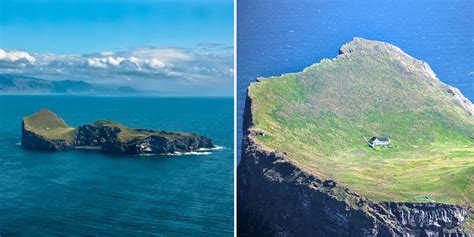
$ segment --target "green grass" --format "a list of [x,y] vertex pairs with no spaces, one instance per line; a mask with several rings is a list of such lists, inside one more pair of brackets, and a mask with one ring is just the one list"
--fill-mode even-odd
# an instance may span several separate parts
[[[307,68],[302,72],[265,79],[249,87],[249,95],[252,99],[253,124],[267,134],[263,137],[256,137],[257,142],[269,149],[288,153],[288,158],[307,171],[324,178],[332,179],[369,198],[380,201],[413,201],[417,202],[432,201],[447,203],[472,205],[474,201],[474,138],[474,120],[446,91],[446,86],[431,75],[425,65],[388,45],[366,41],[360,41],[344,46],[352,49],[352,53],[340,57],[335,60],[326,60]],[[369,148],[366,141],[373,136],[385,136],[390,138],[391,148]]]
[[70,144],[74,140],[76,132],[74,128],[69,127],[62,119],[52,112],[45,109],[41,109],[38,113],[28,116],[24,117],[23,121],[24,123],[25,129],[32,131],[48,139],[59,139],[68,141]]

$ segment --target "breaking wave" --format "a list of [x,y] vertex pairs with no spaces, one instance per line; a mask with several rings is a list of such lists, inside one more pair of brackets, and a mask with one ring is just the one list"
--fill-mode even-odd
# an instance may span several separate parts
[[143,154],[139,154],[139,156],[174,156],[193,155],[210,155],[214,153],[210,152],[216,150],[226,149],[225,147],[221,146],[216,146],[212,148],[201,148],[195,151],[187,152],[178,152],[162,154],[152,153]]
[[218,146],[216,145],[215,147],[211,148],[200,148],[196,151],[204,151],[219,150],[224,149],[226,148],[222,146]]
[[212,152],[192,151],[190,152],[176,152],[169,155],[178,155],[176,156],[183,155],[208,155],[212,154]]

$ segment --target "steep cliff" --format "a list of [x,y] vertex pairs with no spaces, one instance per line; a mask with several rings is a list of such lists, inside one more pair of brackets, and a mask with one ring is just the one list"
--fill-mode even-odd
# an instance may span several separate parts
[[[472,236],[474,232],[472,222],[472,184],[474,157],[472,151],[472,104],[459,92],[439,81],[426,63],[414,59],[393,46],[380,42],[356,39],[341,48],[339,57],[332,60],[325,60],[306,69],[302,72],[268,79],[259,78],[249,89],[244,115],[244,136],[241,161],[237,171],[237,219],[239,236]],[[389,134],[393,141],[392,148],[375,150],[368,147],[364,139],[342,138],[337,135],[350,133],[369,135]],[[428,141],[419,141],[415,144],[403,144],[404,129],[414,134],[405,136],[422,137]],[[435,149],[431,146],[448,136],[455,139],[449,146]],[[397,123],[393,130],[378,119],[384,119],[387,113],[394,117],[389,123]],[[375,115],[368,129],[361,121]],[[394,97],[407,98],[396,104],[391,101]],[[397,113],[402,114],[405,121],[398,121]],[[447,147],[456,148],[456,157]],[[364,86],[368,80],[373,84]]]
[[55,114],[48,110],[42,109],[37,113],[23,118],[22,135],[22,147],[29,149],[56,151],[72,149],[83,150],[96,150],[108,153],[135,154],[172,154],[178,152],[187,152],[194,151],[204,148],[213,148],[214,145],[211,139],[196,134],[160,131],[156,131],[145,129],[131,129],[120,124],[104,120],[100,120],[90,124],[80,126],[76,128],[71,128],[60,118]]

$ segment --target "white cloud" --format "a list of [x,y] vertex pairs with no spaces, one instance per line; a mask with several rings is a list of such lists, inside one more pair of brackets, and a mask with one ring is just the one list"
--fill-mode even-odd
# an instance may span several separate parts
[[165,67],[165,63],[155,58],[154,58],[150,60],[146,60],[145,62],[152,68],[156,69],[163,68]]
[[37,60],[35,58],[28,53],[24,51],[5,51],[7,50],[0,49],[0,61],[11,62],[11,63],[18,62],[23,63],[27,62],[29,63],[33,63]]
[[42,54],[33,54],[23,51],[7,51],[0,48],[0,73],[18,73],[53,80],[81,80],[94,83],[105,84],[112,84],[130,86],[140,89],[153,90],[165,90],[169,88],[186,88],[186,85],[197,87],[205,93],[205,87],[216,91],[221,87],[225,87],[229,94],[233,92],[233,50],[229,47],[219,46],[221,49],[207,51],[202,48],[189,49],[177,48],[155,48],[151,47],[134,49],[129,51],[107,52],[99,52],[94,54],[82,55]]
[[125,60],[125,58],[121,57],[114,57],[108,56],[110,57],[98,58],[87,58],[87,65],[94,68],[100,68],[105,69],[109,67],[110,66],[119,67],[121,63],[121,62]]
[[87,61],[87,65],[93,68],[100,68],[104,69],[107,68],[107,65],[102,61],[98,59],[94,58],[88,58]]
[[96,58],[87,58],[86,65],[93,68],[102,69],[109,69],[110,67],[114,67],[119,70],[127,71],[131,71],[135,70],[140,71],[144,68],[149,69],[152,74],[153,70],[166,68],[167,64],[161,60],[156,58],[147,59],[145,58],[140,58],[133,56],[127,58],[121,57],[114,57],[108,56],[110,57]]

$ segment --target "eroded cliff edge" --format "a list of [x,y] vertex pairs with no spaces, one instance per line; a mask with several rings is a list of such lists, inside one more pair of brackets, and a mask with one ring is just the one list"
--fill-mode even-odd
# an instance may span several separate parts
[[37,113],[23,118],[22,125],[22,137],[21,144],[23,148],[29,149],[51,151],[74,150],[95,150],[107,153],[112,153],[138,155],[167,154],[181,153],[214,148],[212,140],[203,136],[191,133],[157,131],[146,129],[132,129],[118,123],[104,120],[99,120],[93,123],[73,128],[69,127],[61,118],[49,110],[42,109]]
[[[244,135],[242,149],[242,158],[237,170],[237,231],[239,236],[419,236],[473,236],[473,229],[470,223],[473,213],[469,206],[427,202],[376,202],[362,196],[346,187],[339,185],[337,181],[324,179],[307,172],[289,159],[286,153],[266,148],[257,142],[256,138],[266,135],[264,131],[254,126],[252,108],[254,104],[252,96],[247,96],[244,114]],[[465,97],[459,96],[459,101],[468,113],[472,115],[472,105]],[[454,91],[447,88],[447,92],[455,96],[462,95],[458,90]]]

